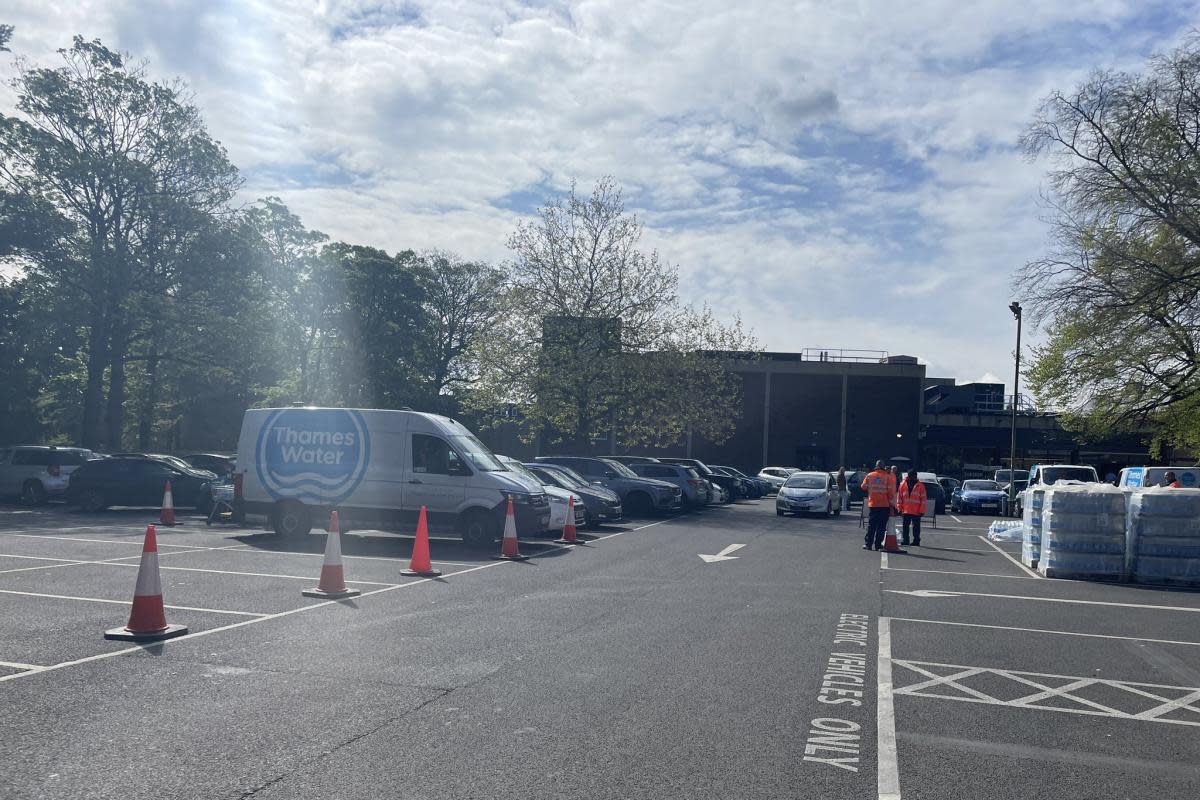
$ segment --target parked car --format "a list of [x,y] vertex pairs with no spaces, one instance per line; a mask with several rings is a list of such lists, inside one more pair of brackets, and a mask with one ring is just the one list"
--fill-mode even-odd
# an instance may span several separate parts
[[141,459],[150,458],[159,460],[170,464],[177,469],[198,471],[206,474],[210,479],[216,480],[220,474],[212,470],[194,465],[182,458],[165,454],[149,453],[124,452],[111,454],[109,458],[136,458]]
[[841,514],[841,498],[835,481],[830,473],[797,471],[790,476],[778,493],[776,499],[776,512],[779,517],[787,513],[799,514],[813,512],[836,516]]
[[1029,477],[1029,470],[1024,470],[997,469],[994,473],[992,479],[1002,486],[1005,486],[1010,483],[1015,475],[1016,480],[1021,481],[1027,481]]
[[727,504],[731,502],[731,498],[724,488],[718,484],[714,483],[710,481],[706,481],[710,489],[711,504]]
[[523,464],[545,485],[555,485],[574,492],[583,499],[585,510],[584,526],[593,527],[603,523],[616,523],[622,521],[623,509],[620,497],[614,492],[604,487],[591,483],[570,468],[560,465],[534,462]]
[[651,457],[623,455],[621,456],[607,456],[612,460],[614,460],[627,466],[631,466],[635,464],[650,463],[660,463],[659,459]]
[[918,479],[923,485],[926,491],[927,503],[933,505],[932,511],[937,514],[945,514],[947,507],[948,497],[937,480],[937,476],[931,472],[918,472]]
[[756,476],[749,476],[737,469],[727,465],[715,465],[715,467],[744,480],[753,487],[753,497],[758,498],[765,496],[771,487],[768,482]]
[[44,446],[17,446],[0,449],[0,496],[18,497],[27,505],[38,505],[65,495],[71,473],[94,455],[91,451],[83,448]]
[[536,459],[538,463],[560,464],[569,467],[585,477],[619,494],[624,509],[634,515],[645,515],[656,511],[665,512],[681,509],[682,503],[682,491],[675,485],[654,479],[642,478],[623,464],[606,458],[562,456],[543,456]]
[[793,472],[800,471],[794,468],[776,467],[765,467],[758,473],[758,477],[768,482],[773,487],[771,491],[776,491],[781,488]]
[[580,495],[573,491],[562,488],[555,483],[547,483],[529,470],[520,462],[510,457],[497,454],[496,458],[510,470],[525,475],[534,481],[541,483],[549,499],[551,512],[547,530],[556,533],[560,532],[567,522],[570,502],[574,500],[573,521],[576,526],[583,526],[586,521],[586,511],[583,499]]
[[725,476],[736,480],[736,493],[739,498],[754,498],[758,497],[757,487],[750,484],[748,480],[741,478],[722,467],[718,467],[709,465],[709,469],[717,476]]
[[468,546],[489,547],[503,532],[508,504],[511,500],[518,536],[539,533],[549,528],[549,499],[538,481],[507,469],[466,427],[449,417],[403,410],[292,407],[246,410],[239,440],[234,508],[250,515],[264,515],[280,536],[308,535],[315,521],[323,522],[335,507],[346,526],[413,532],[421,508],[425,506],[431,531],[457,532]]
[[942,488],[946,498],[950,498],[957,489],[961,486],[961,482],[958,480],[953,478],[942,476],[938,476],[937,481]]
[[211,453],[198,453],[183,456],[183,460],[198,469],[209,471],[218,476],[224,476],[232,474],[236,467],[236,456]]
[[634,463],[628,466],[633,472],[642,477],[660,480],[676,485],[681,489],[683,507],[693,509],[708,505],[710,501],[707,482],[700,478],[694,469],[680,465],[659,463]]
[[1000,514],[1006,503],[1006,496],[1000,485],[995,480],[977,479],[965,481],[951,497],[951,509],[956,513],[968,514],[985,513]]
[[659,459],[663,462],[682,465],[695,469],[701,478],[720,485],[728,498],[722,502],[733,502],[744,496],[739,479],[731,475],[723,475],[711,469],[703,462],[696,459],[686,458],[664,458]]
[[65,496],[67,502],[91,513],[112,506],[161,506],[167,481],[171,483],[173,504],[178,508],[194,508],[204,513],[211,507],[213,495],[213,481],[210,473],[198,471],[190,467],[182,468],[157,458],[127,456],[118,458],[93,459],[79,466],[72,472]]

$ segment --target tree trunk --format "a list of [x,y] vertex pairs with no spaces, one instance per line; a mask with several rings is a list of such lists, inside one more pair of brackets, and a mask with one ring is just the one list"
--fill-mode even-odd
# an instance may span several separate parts
[[102,416],[104,400],[104,375],[108,362],[107,334],[101,321],[93,321],[89,335],[87,370],[87,381],[84,396],[81,442],[82,446],[96,450],[101,445],[102,429]]
[[114,331],[110,346],[110,364],[109,387],[106,418],[107,430],[106,446],[117,451],[123,447],[123,429],[125,417],[126,383],[125,362],[128,346],[128,333],[123,326],[118,326],[118,330]]
[[143,451],[147,451],[151,449],[159,383],[159,362],[157,340],[158,332],[154,331],[151,335],[149,352],[146,364],[146,372],[145,391],[139,409],[138,432],[138,448]]

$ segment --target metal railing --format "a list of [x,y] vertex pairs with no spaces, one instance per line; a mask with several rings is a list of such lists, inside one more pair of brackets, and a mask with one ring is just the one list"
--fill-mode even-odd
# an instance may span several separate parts
[[879,363],[888,357],[888,351],[880,350],[847,349],[831,348],[804,348],[801,352],[802,360],[811,361],[857,362],[874,363]]

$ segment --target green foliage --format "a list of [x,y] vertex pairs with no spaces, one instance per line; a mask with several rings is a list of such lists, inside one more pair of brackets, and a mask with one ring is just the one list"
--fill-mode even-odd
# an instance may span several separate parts
[[0,52],[8,52],[9,50],[7,44],[11,39],[14,29],[12,25],[4,24],[0,24]]
[[1175,52],[1152,59],[1146,74],[1097,73],[1070,95],[1052,94],[1024,139],[1030,154],[1049,154],[1054,165],[1049,177],[1056,192],[1055,248],[1048,257],[1027,265],[1021,276],[1023,288],[1049,337],[1036,351],[1027,377],[1042,403],[1068,409],[1066,421],[1086,439],[1136,431],[1149,431],[1156,447],[1178,445],[1200,449],[1200,324],[1200,148],[1200,40],[1192,39]]

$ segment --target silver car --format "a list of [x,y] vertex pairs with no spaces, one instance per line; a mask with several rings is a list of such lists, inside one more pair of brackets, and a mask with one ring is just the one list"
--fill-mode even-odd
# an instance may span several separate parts
[[26,505],[38,505],[52,498],[60,498],[65,494],[71,472],[95,455],[85,448],[42,446],[18,446],[8,448],[0,448],[0,496],[19,496]]
[[826,472],[798,472],[793,473],[778,491],[776,502],[776,510],[778,517],[786,514],[817,513],[836,516],[841,513],[841,497],[833,476]]

